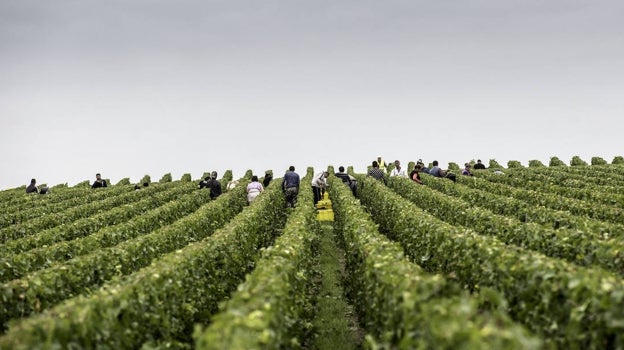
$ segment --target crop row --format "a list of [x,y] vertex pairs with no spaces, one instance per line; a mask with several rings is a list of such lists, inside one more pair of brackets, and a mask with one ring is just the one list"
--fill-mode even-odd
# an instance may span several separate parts
[[556,180],[548,176],[533,173],[516,171],[506,176],[500,176],[486,172],[479,172],[474,175],[484,178],[490,181],[503,183],[518,188],[529,190],[537,191],[549,194],[554,194],[579,200],[611,206],[615,206],[624,207],[624,201],[624,187],[612,185],[590,185],[586,182],[579,181],[572,183],[568,180]]
[[[191,213],[210,200],[210,191],[197,191],[184,195],[188,191],[186,186],[179,186],[172,190],[144,200],[149,202],[149,208],[138,204],[121,206],[120,210],[138,210],[133,218],[126,222],[115,225],[112,222],[98,231],[92,233],[87,229],[78,230],[74,227],[66,226],[65,230],[60,231],[55,229],[22,239],[8,242],[7,246],[11,243],[20,242],[19,249],[32,248],[21,253],[5,254],[0,259],[0,282],[22,277],[27,273],[48,267],[55,263],[91,253],[103,248],[110,247],[151,232],[171,223]],[[161,206],[148,211],[143,211],[161,204]]]
[[601,221],[606,221],[619,224],[624,224],[624,209],[570,198],[563,197],[547,193],[513,187],[504,183],[506,176],[502,176],[493,174],[487,180],[476,176],[472,177],[462,176],[457,176],[457,182],[471,187],[484,190],[489,192],[508,197],[512,197],[536,205],[540,205],[555,210],[559,210],[566,211],[574,215],[584,216]]
[[[188,232],[196,229],[210,231],[211,224],[205,221],[206,210],[201,210],[201,215],[194,215],[192,223],[187,221],[187,230],[172,238],[179,239],[187,235],[206,238],[156,260],[152,265],[137,272],[120,281],[110,284],[89,296],[72,299],[40,315],[15,323],[7,334],[0,338],[0,348],[22,349],[43,348],[69,348],[77,346],[84,348],[138,348],[145,343],[159,344],[170,340],[178,342],[191,339],[194,323],[207,321],[218,305],[242,280],[246,273],[253,269],[260,248],[270,245],[285,221],[283,196],[277,188],[267,190],[252,206],[247,207],[224,227],[208,237],[210,232],[198,235]],[[211,206],[211,210],[219,212],[212,220],[224,217],[227,210],[224,199],[220,206]],[[169,245],[169,237],[161,236],[153,244]],[[239,186],[238,194],[243,198],[244,186]]]
[[513,217],[522,222],[532,222],[556,229],[565,228],[575,229],[600,239],[624,235],[624,225],[600,221],[583,216],[576,216],[564,211],[551,209],[511,197],[504,196],[481,189],[469,187],[462,183],[455,183],[448,181],[437,181],[434,177],[422,175],[422,181],[426,186],[448,195],[460,198],[473,205],[487,209],[498,214]]
[[234,217],[246,205],[245,186],[240,186],[203,206],[195,212],[169,225],[137,238],[124,241],[115,247],[99,249],[90,254],[71,259],[65,264],[56,264],[47,269],[38,271],[25,278],[10,281],[0,287],[0,299],[4,301],[0,306],[0,321],[4,330],[9,320],[40,312],[64,300],[84,293],[110,280],[116,276],[128,275],[149,264],[155,259],[164,254],[183,247],[190,243],[203,239]]
[[[449,181],[423,176],[428,186],[421,186],[408,179],[394,177],[389,179],[389,187],[403,197],[409,200],[432,215],[452,225],[468,227],[478,233],[495,237],[501,241],[510,244],[540,252],[551,257],[562,258],[582,266],[588,266],[593,265],[603,267],[622,275],[624,274],[624,244],[619,241],[604,241],[596,239],[592,234],[574,229],[568,229],[562,228],[557,230],[532,223],[523,223],[514,218],[495,214],[488,210],[473,206],[466,201],[437,192],[428,187],[432,185],[437,187],[439,182],[444,182],[456,185]],[[461,192],[461,188],[455,188],[456,192]]]
[[[310,311],[314,280],[313,266],[317,258],[315,248],[318,244],[318,226],[312,201],[312,192],[305,190],[299,192],[298,207],[290,214],[282,235],[276,239],[275,244],[264,251],[254,271],[247,276],[245,283],[241,284],[221,311],[212,318],[210,326],[204,330],[195,333],[196,349],[238,349],[289,348],[298,347],[309,332],[308,322],[312,316]],[[302,184],[311,181],[311,176],[302,179]]]
[[157,186],[153,186],[141,191],[129,191],[127,187],[122,193],[121,191],[95,190],[99,192],[104,192],[108,196],[103,199],[68,208],[49,208],[39,210],[35,208],[31,210],[39,212],[40,215],[30,220],[0,229],[0,242],[4,243],[11,240],[16,239],[35,234],[43,230],[70,223],[76,220],[87,217],[91,217],[99,213],[104,213],[113,208],[125,204],[135,202],[151,194],[167,190],[177,186],[176,182]]
[[431,275],[406,259],[400,246],[379,234],[376,225],[341,180],[330,176],[330,194],[335,214],[335,229],[343,241],[348,272],[347,291],[355,304],[360,322],[368,333],[368,347],[384,349],[395,348],[411,349],[496,348],[536,348],[541,341],[526,332],[523,328],[513,323],[503,311],[492,309],[486,312],[482,303],[470,296],[455,283],[437,275]]
[[558,259],[550,258],[538,253],[507,245],[491,237],[478,235],[470,229],[451,225],[433,217],[371,178],[360,176],[359,196],[362,204],[369,208],[376,223],[392,239],[400,242],[406,253],[428,271],[447,274],[471,290],[478,291],[486,287],[494,288],[503,294],[507,301],[510,316],[542,336],[546,342],[559,348],[588,349],[622,348],[624,344],[624,285],[621,278],[603,270],[579,267]]

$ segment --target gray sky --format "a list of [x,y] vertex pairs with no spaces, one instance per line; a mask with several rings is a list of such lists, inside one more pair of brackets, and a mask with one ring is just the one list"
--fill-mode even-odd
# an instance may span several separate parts
[[193,1],[189,0],[73,1],[2,0],[0,6],[0,190],[25,185],[33,177],[50,185],[93,180],[97,171],[114,183],[127,176],[135,183],[146,173],[155,181],[170,171],[175,179],[189,172],[195,180],[206,171],[231,169],[238,178],[248,169],[260,174],[271,168],[279,177],[290,164],[303,174],[309,165],[319,170],[329,165],[351,165],[360,173],[379,155],[388,161],[433,160],[461,163],[474,159],[506,161],[538,159],[545,163],[554,155],[567,162],[576,154],[587,161],[594,155],[609,161],[624,153],[622,131],[624,100],[624,1],[504,1],[394,1]]

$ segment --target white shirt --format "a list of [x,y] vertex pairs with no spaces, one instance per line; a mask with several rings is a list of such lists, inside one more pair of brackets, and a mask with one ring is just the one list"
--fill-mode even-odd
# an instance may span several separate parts
[[391,176],[408,177],[406,173],[404,168],[402,168],[399,170],[396,169],[398,168],[393,168],[390,175]]
[[324,188],[326,187],[327,181],[325,177],[324,176],[324,172],[318,173],[320,174],[315,175],[311,183],[313,187]]

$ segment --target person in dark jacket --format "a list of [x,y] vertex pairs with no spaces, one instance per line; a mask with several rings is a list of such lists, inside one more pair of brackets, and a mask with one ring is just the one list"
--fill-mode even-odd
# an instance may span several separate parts
[[94,188],[98,188],[107,187],[107,183],[106,180],[102,179],[100,173],[97,173],[96,176],[96,180],[92,185],[91,187]]
[[210,195],[211,199],[215,199],[222,194],[222,188],[220,183],[217,179],[217,173],[216,171],[212,171],[210,179],[207,181],[205,187],[209,189],[210,189]]
[[295,207],[297,201],[298,193],[300,185],[300,179],[299,175],[295,171],[295,166],[290,166],[288,171],[285,174],[281,185],[283,193],[284,193],[287,207]]
[[478,159],[476,164],[474,165],[474,169],[477,170],[482,170],[487,168],[485,166],[480,159]]
[[336,173],[335,172],[335,176],[341,179],[343,183],[347,185],[351,190],[354,196],[357,196],[357,183],[355,179],[350,175],[346,173],[344,167],[340,166],[338,170],[340,171]]
[[273,177],[271,172],[269,171],[268,170],[265,174],[263,181],[263,187],[265,188],[269,185],[272,180]]
[[31,179],[30,185],[26,187],[26,193],[38,193],[38,190],[36,186],[36,179]]

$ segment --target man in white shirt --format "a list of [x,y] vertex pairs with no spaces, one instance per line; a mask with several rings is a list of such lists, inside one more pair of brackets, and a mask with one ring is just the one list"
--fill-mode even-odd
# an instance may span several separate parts
[[394,170],[393,168],[390,175],[391,176],[396,176],[403,177],[407,177],[406,170],[401,167],[400,162],[399,160],[395,160],[394,164],[395,164]]
[[327,185],[327,180],[326,180],[329,174],[327,171],[323,171],[323,172],[316,174],[313,179],[311,183],[314,197],[314,205],[316,205],[321,198],[322,193],[325,189]]

